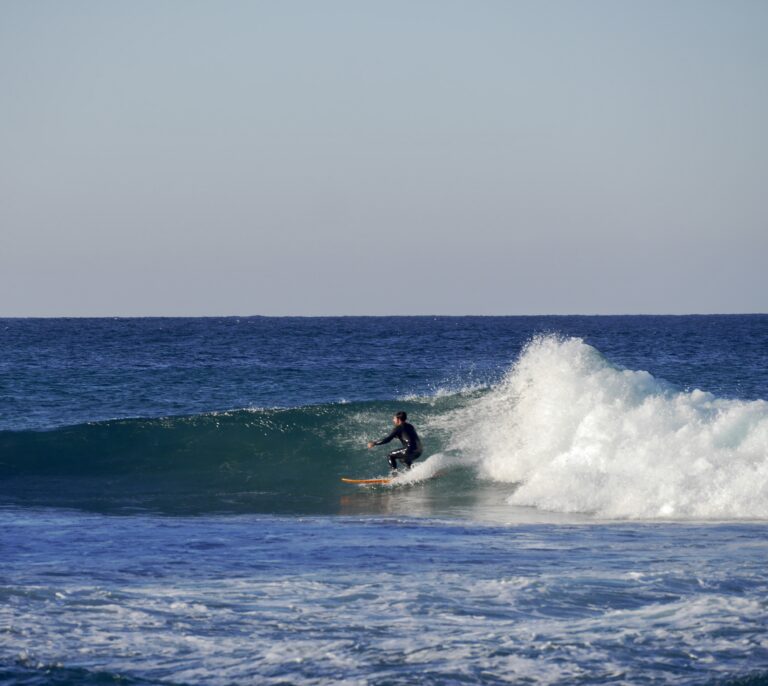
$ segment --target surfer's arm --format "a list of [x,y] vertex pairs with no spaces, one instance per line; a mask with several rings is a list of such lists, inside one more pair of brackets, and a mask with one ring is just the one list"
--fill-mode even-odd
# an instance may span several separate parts
[[380,445],[388,443],[398,436],[399,431],[399,427],[396,427],[389,435],[383,438],[376,441],[369,442],[368,446],[369,448]]

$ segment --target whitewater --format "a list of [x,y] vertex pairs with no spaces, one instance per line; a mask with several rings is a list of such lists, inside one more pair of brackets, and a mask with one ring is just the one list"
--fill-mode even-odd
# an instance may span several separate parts
[[[768,480],[768,316],[735,317],[345,318],[314,319],[0,320],[0,684],[61,684],[375,684],[768,684]],[[393,412],[405,409],[426,443],[425,457],[391,484],[351,487],[340,478],[386,475],[386,447],[366,451],[366,441],[386,434]]]
[[481,436],[470,438],[480,453],[478,463],[481,476],[496,481],[520,485],[510,497],[509,503],[563,512],[589,512],[601,517],[724,519],[764,519],[768,517],[768,403],[762,400],[746,401],[720,399],[699,389],[684,392],[642,370],[620,369],[609,362],[598,350],[579,339],[562,339],[551,336],[531,341],[504,381],[468,409],[469,418]]

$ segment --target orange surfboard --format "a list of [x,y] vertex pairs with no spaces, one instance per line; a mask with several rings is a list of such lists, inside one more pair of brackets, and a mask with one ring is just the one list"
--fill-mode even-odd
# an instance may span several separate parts
[[393,480],[389,478],[365,479],[352,479],[343,477],[341,480],[342,482],[354,484],[384,484],[389,483]]

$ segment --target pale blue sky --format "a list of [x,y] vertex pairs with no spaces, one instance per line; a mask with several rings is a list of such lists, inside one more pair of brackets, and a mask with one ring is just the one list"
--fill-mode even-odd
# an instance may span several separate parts
[[287,314],[466,314],[768,312],[768,3],[761,0],[513,1],[290,1],[0,1],[0,316]]

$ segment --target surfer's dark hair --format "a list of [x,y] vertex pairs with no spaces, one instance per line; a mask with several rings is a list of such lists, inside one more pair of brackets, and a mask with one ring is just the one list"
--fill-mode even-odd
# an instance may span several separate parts
[[407,415],[405,411],[398,411],[395,415],[395,417],[403,421],[407,420]]

